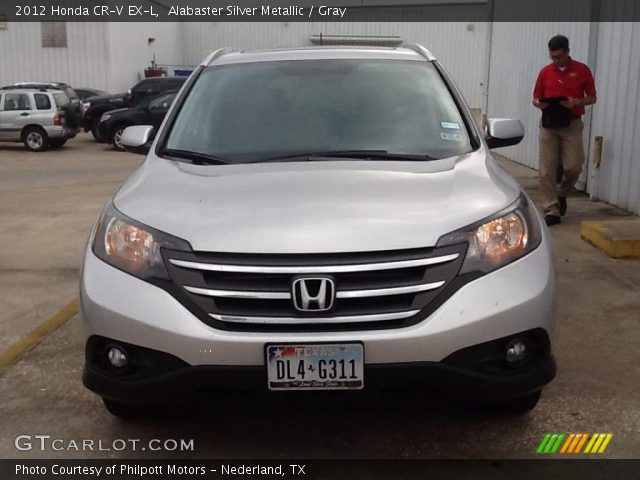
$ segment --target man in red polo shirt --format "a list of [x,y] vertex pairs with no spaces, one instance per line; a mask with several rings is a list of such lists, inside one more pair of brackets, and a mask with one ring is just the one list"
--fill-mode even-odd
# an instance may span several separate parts
[[[541,202],[545,215],[545,222],[549,226],[561,223],[561,218],[567,211],[567,195],[573,188],[580,174],[584,160],[582,116],[585,112],[585,106],[594,104],[596,100],[596,91],[593,76],[588,66],[570,58],[569,39],[561,35],[552,37],[548,44],[549,54],[552,63],[542,68],[538,76],[533,94],[533,105],[543,111],[543,119],[540,125],[540,137],[539,167]],[[558,172],[561,167],[563,173],[561,180]]]

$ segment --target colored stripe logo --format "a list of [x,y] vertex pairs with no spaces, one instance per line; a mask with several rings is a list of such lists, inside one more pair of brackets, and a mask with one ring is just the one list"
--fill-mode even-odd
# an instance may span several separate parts
[[539,454],[581,454],[600,454],[604,453],[613,436],[613,433],[546,433],[536,451]]

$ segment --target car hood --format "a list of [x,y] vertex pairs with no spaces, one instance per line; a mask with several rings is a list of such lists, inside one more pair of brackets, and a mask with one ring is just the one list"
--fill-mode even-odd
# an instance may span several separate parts
[[111,116],[125,112],[127,112],[131,110],[130,108],[120,108],[118,109],[110,110],[104,113],[110,114],[108,115]]
[[325,253],[390,250],[434,246],[442,235],[476,222],[506,207],[518,197],[520,189],[516,181],[482,150],[459,157],[425,162],[349,161],[277,163],[212,166],[199,166],[161,159],[151,154],[136,173],[130,177],[114,198],[114,205],[126,215],[150,226],[188,241],[196,251],[259,253]]

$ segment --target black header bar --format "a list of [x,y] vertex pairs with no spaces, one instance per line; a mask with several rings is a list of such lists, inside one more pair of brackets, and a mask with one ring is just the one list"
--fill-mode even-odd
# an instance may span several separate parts
[[0,0],[0,21],[11,22],[56,21],[77,22],[211,22],[257,21],[262,22],[364,22],[376,21],[407,22],[478,22],[485,21],[508,22],[589,22],[593,21],[624,22],[640,21],[640,3],[636,0]]
[[0,479],[5,480],[130,480],[183,480],[276,479],[316,480],[323,479],[337,480],[346,479],[389,480],[400,479],[404,480],[509,479],[527,480],[556,479],[569,480],[636,479],[640,477],[640,460],[417,460],[233,460],[111,460],[0,460]]

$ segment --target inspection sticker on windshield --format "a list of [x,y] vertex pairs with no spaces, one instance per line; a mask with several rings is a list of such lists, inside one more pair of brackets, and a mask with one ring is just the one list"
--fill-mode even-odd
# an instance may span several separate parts
[[460,126],[459,123],[455,122],[441,122],[441,124],[442,128],[447,129],[453,129],[460,130]]
[[456,141],[462,141],[463,139],[462,135],[457,133],[451,133],[441,132],[440,135],[443,140]]
[[266,350],[266,358],[269,390],[358,390],[363,388],[364,360],[364,346],[360,343],[339,343],[337,344],[301,344],[267,345]]

